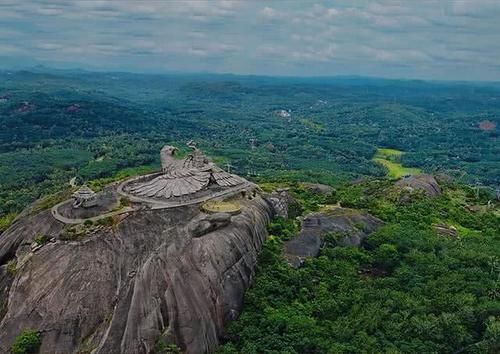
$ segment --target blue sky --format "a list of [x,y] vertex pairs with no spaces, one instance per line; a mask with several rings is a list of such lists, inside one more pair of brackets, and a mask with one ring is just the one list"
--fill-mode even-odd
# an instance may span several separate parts
[[269,1],[237,1],[215,0],[196,1],[144,0],[0,0],[0,67],[38,63],[58,67],[77,67],[94,70],[116,70],[140,72],[165,72],[176,71],[305,76],[349,75],[456,80],[500,80],[500,0],[315,1],[311,0]]

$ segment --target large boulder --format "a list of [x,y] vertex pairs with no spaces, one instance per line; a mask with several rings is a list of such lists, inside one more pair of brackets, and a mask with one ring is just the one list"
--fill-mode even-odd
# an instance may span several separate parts
[[323,212],[313,213],[306,216],[302,223],[302,228],[298,236],[289,241],[285,242],[285,253],[286,257],[291,264],[298,267],[306,257],[314,257],[318,255],[323,244],[323,238],[326,233],[337,233],[339,236],[337,241],[339,245],[346,246],[359,246],[362,240],[379,228],[384,222],[367,213],[351,209],[338,207],[327,212]]
[[424,194],[430,197],[434,197],[441,194],[441,188],[435,178],[431,175],[425,174],[415,175],[404,177],[396,182],[396,186],[400,187],[411,192],[418,190],[423,191]]
[[451,226],[444,224],[437,224],[433,226],[439,236],[443,236],[452,238],[456,238],[458,237],[458,233],[457,229],[453,226]]
[[334,192],[334,188],[328,185],[316,183],[310,183],[304,182],[306,183],[302,183],[303,187],[308,190],[309,190],[314,193],[322,195],[328,195],[333,193]]
[[284,218],[294,218],[298,216],[302,213],[302,207],[289,192],[289,189],[285,188],[280,188],[275,191],[266,197],[266,198],[272,205],[275,212],[276,216]]
[[229,225],[231,221],[231,214],[227,213],[214,213],[216,214],[201,215],[189,223],[188,228],[191,233],[192,237],[200,237],[205,235],[208,233]]

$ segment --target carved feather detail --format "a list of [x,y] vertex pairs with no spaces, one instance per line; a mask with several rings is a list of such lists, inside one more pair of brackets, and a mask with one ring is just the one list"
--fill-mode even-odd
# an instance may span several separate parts
[[130,188],[130,192],[136,195],[140,196],[164,198],[169,198],[173,196],[181,196],[194,193],[204,188],[208,185],[210,178],[210,174],[206,172],[201,172],[194,170],[179,170],[164,174],[153,179],[147,182],[134,184]]
[[217,184],[224,187],[229,186],[234,186],[243,183],[244,181],[243,179],[235,175],[230,174],[224,171],[217,171],[219,172],[214,172],[212,173],[213,179]]
[[203,153],[198,149],[194,148],[194,152],[183,161],[174,158],[176,148],[171,146],[165,146],[160,152],[163,174],[148,181],[132,183],[128,188],[129,192],[137,196],[145,197],[166,199],[174,197],[179,197],[192,194],[208,187],[211,183],[223,187],[231,187],[245,183],[245,180],[235,175],[226,172],[209,161]]

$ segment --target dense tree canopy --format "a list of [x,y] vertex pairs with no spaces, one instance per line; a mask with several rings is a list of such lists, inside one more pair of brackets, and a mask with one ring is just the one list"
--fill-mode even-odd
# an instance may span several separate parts
[[[167,142],[183,145],[186,140],[194,138],[219,162],[229,162],[235,171],[251,178],[309,180],[334,184],[363,176],[383,176],[386,172],[384,167],[372,160],[379,147],[395,148],[406,152],[401,159],[405,165],[431,171],[446,171],[462,180],[496,187],[499,183],[499,146],[497,142],[500,103],[497,98],[500,88],[494,85],[435,83],[363,79],[280,79],[223,75],[182,75],[164,76],[70,72],[43,73],[26,72],[0,72],[0,215],[17,212],[40,195],[59,189],[72,177],[79,176],[83,180],[108,177],[124,168],[142,165],[158,166],[158,147]],[[290,111],[290,117],[280,117],[280,110]]]
[[[476,214],[466,210],[463,203],[481,203],[458,186],[447,186],[444,195],[434,199],[413,194],[412,201],[402,204],[395,199],[386,182],[374,181],[355,186],[342,187],[336,192],[341,205],[354,205],[359,198],[359,189],[363,190],[365,209],[385,220],[385,225],[365,241],[360,248],[336,246],[334,238],[323,248],[319,257],[307,260],[298,270],[288,265],[282,255],[282,241],[290,238],[297,226],[294,220],[278,220],[270,225],[270,236],[259,259],[255,283],[246,295],[244,310],[240,318],[229,326],[227,341],[219,353],[494,353],[500,349],[500,218],[491,209]],[[458,237],[454,238],[438,235],[433,227],[437,223],[445,223],[458,229]],[[315,205],[326,200],[311,195],[295,187],[294,191],[304,204]]]

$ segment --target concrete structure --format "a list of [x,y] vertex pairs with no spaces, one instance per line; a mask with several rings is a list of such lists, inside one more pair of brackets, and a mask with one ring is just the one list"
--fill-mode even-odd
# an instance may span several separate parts
[[250,187],[257,187],[239,176],[227,172],[212,163],[192,141],[187,144],[194,151],[183,160],[175,159],[177,148],[168,145],[162,148],[160,155],[162,168],[161,172],[138,177],[124,182],[119,188],[118,192],[136,202],[149,203],[153,205],[161,204],[172,205],[183,205],[206,200],[217,196],[228,195],[232,191],[239,192]]
[[97,205],[97,196],[95,192],[85,185],[82,186],[82,187],[72,194],[73,202],[73,207],[76,208],[82,207],[84,208],[88,208],[93,207]]
[[[72,195],[72,200],[66,200],[52,207],[52,216],[59,221],[68,224],[78,224],[87,221],[97,221],[107,217],[130,213],[134,211],[178,208],[190,205],[203,203],[210,200],[223,200],[239,194],[248,199],[254,198],[258,189],[256,185],[236,175],[226,172],[211,162],[203,152],[197,148],[194,142],[190,141],[188,145],[193,151],[184,159],[176,159],[175,154],[178,149],[168,145],[161,149],[160,155],[162,170],[158,172],[131,178],[119,184],[109,185],[106,193],[102,192],[96,193],[86,186],[82,187]],[[127,200],[127,206],[121,205],[120,199]]]

